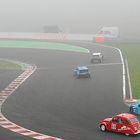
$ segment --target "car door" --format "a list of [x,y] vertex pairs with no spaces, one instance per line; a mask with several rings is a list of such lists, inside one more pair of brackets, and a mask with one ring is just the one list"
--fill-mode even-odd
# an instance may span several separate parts
[[126,127],[127,129],[126,124],[124,124],[124,120],[122,118],[118,118],[117,131],[118,132],[123,133],[126,129]]
[[117,132],[118,121],[118,117],[113,117],[112,120],[111,125],[111,129],[112,131]]
[[123,125],[122,119],[118,117],[114,117],[112,120],[111,126],[111,130],[115,132],[121,132],[121,129]]
[[125,118],[122,120],[121,133],[129,133],[130,131],[130,122],[126,119]]

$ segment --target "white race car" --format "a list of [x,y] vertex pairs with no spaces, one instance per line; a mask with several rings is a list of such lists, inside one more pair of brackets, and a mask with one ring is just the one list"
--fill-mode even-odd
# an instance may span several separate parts
[[101,63],[103,61],[103,57],[102,53],[98,52],[94,53],[92,53],[91,63],[92,61],[92,63],[96,62]]

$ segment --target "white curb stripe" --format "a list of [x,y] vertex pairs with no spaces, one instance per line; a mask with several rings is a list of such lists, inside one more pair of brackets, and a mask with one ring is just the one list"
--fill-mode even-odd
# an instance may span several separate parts
[[[19,129],[9,129],[9,130],[11,130],[11,131],[18,133],[22,131],[25,131],[25,129],[24,128],[19,128]],[[8,129],[8,128],[7,128]]]
[[21,134],[27,136],[32,135],[36,133],[31,132],[25,132],[27,133],[23,133]]
[[8,124],[10,125],[0,125],[3,127],[7,129],[8,128],[14,126],[13,124]]
[[107,66],[118,65],[122,65],[122,63],[103,63],[105,64],[101,63],[103,64],[94,64],[86,65],[90,67],[93,66]]
[[8,129],[13,130],[21,129],[19,126],[13,125],[9,127],[8,128]]
[[41,136],[33,137],[36,139],[43,139],[50,138],[50,136],[43,135]]

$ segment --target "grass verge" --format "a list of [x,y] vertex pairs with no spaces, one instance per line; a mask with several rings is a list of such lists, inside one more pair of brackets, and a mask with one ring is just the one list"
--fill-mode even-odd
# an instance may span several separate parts
[[18,62],[4,59],[0,59],[0,71],[1,69],[6,70],[23,70],[27,67],[23,64],[21,64]]

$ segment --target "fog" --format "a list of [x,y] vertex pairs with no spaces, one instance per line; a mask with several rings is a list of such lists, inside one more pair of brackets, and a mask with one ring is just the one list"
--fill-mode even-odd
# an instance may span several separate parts
[[118,26],[122,32],[126,36],[140,36],[140,27],[139,29],[140,21],[140,0],[0,0],[0,32],[38,32],[43,32],[43,27],[47,25],[57,25],[67,32],[76,33],[95,33],[103,26]]

